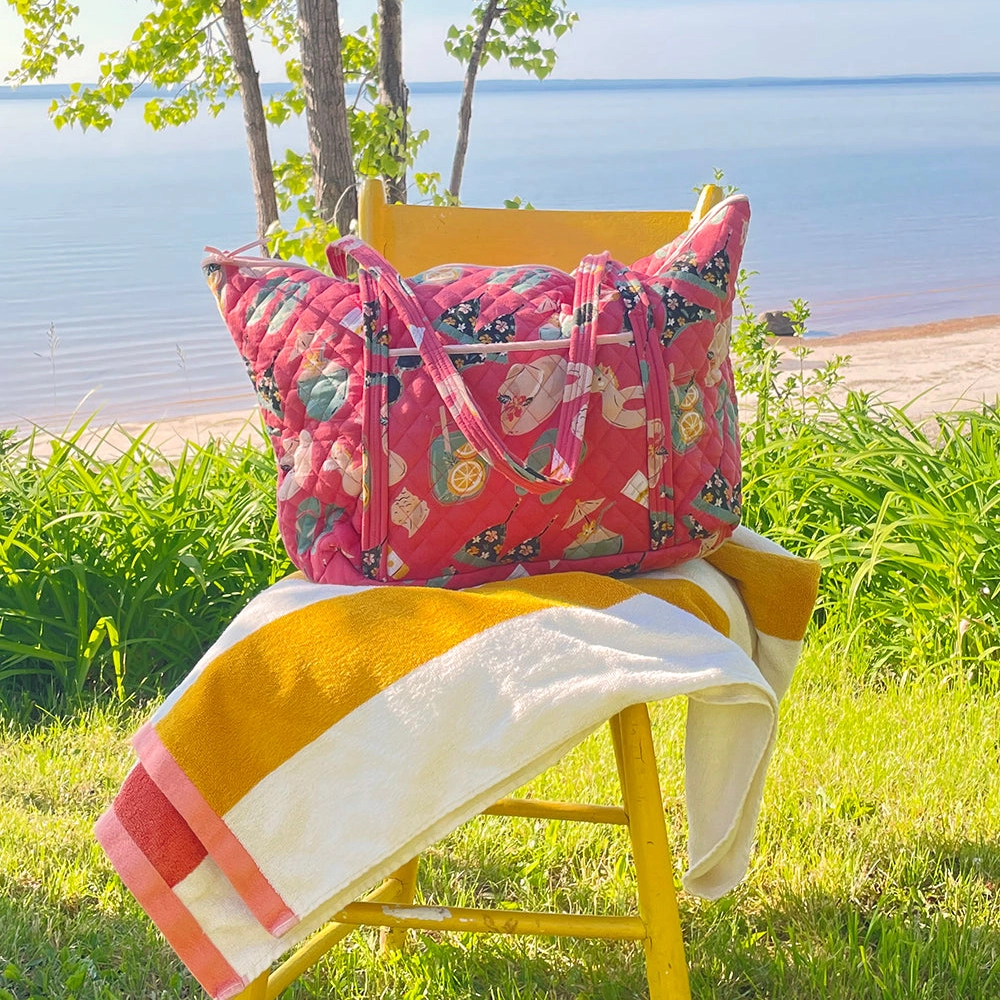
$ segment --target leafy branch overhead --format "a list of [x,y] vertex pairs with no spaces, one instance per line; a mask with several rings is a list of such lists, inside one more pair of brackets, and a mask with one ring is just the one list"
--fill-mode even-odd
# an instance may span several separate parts
[[[359,176],[385,177],[394,200],[406,200],[406,176],[429,132],[411,128],[401,55],[401,0],[377,0],[377,13],[353,32],[341,34],[337,0],[152,0],[152,9],[139,20],[126,47],[99,55],[99,77],[94,85],[71,84],[68,94],[53,101],[48,111],[56,127],[77,126],[103,131],[112,125],[116,113],[147,84],[155,93],[143,99],[144,120],[155,130],[186,124],[203,112],[216,117],[239,95],[243,110],[259,237],[281,256],[298,255],[319,266],[326,242],[351,226],[356,212],[355,180]],[[449,52],[467,64],[455,158],[464,164],[476,71],[491,58],[543,78],[553,70],[556,52],[536,36],[561,37],[578,18],[559,0],[491,0],[474,5],[471,23],[464,29],[452,26],[445,44]],[[23,26],[20,62],[5,78],[15,85],[48,81],[65,61],[84,52],[84,43],[74,30],[81,7],[66,0],[8,0]],[[264,46],[283,55],[287,85],[266,97],[262,94],[253,53]],[[273,128],[302,115],[306,120],[309,150],[288,149],[274,158],[270,149]],[[441,200],[456,202],[459,184],[453,171],[452,194],[438,194],[439,174],[418,173],[413,176],[418,189]],[[294,221],[283,228],[280,213],[294,213]]]
[[522,69],[542,80],[552,72],[556,61],[556,49],[543,47],[537,36],[541,32],[550,33],[556,41],[568,31],[579,18],[577,13],[567,10],[564,0],[510,0],[506,4],[479,2],[473,10],[473,22],[462,28],[451,25],[445,41],[445,51],[463,64],[468,64],[476,47],[477,37],[485,24],[487,35],[481,50],[477,68],[485,66],[491,59],[497,62],[506,61],[512,68]]
[[565,0],[507,0],[506,4],[498,0],[480,0],[473,9],[471,22],[463,28],[451,25],[444,44],[446,52],[466,66],[460,109],[457,141],[448,193],[451,200],[456,200],[459,195],[467,150],[472,111],[473,94],[478,71],[492,59],[543,79],[552,72],[556,61],[555,47],[544,47],[538,38],[538,34],[548,34],[556,41],[576,24],[578,14],[567,9]]

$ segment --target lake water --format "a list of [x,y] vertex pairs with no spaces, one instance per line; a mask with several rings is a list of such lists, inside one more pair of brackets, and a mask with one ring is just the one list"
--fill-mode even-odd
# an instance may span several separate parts
[[[462,196],[467,204],[495,206],[514,194],[543,208],[678,208],[693,205],[692,187],[711,178],[715,166],[751,198],[753,217],[744,265],[757,271],[750,295],[757,309],[779,308],[794,296],[810,300],[813,333],[840,332],[1000,312],[1000,84],[997,80],[725,87],[484,87],[478,91]],[[75,410],[108,420],[145,420],[250,406],[254,401],[244,371],[202,279],[199,263],[204,244],[233,248],[253,239],[255,224],[239,109],[156,135],[143,124],[141,102],[132,102],[106,134],[57,132],[44,115],[47,101],[22,97],[0,101],[0,346],[7,378],[0,402],[0,427],[34,421],[61,428]],[[411,96],[415,124],[433,132],[417,168],[449,173],[459,93],[416,85]],[[302,127],[295,123],[274,136],[272,152],[301,143]]]

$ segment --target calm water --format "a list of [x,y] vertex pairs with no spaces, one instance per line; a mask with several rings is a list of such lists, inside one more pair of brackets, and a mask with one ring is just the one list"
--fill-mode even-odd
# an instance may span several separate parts
[[[692,188],[719,168],[750,197],[754,215],[745,265],[759,272],[751,287],[755,306],[771,309],[798,295],[811,301],[814,332],[835,332],[1000,312],[1000,81],[989,82],[757,87],[718,89],[576,89],[478,92],[462,197],[469,204],[495,206],[515,194],[541,207],[676,208],[693,204]],[[234,247],[252,239],[255,227],[240,116],[236,107],[217,119],[154,135],[143,125],[141,103],[128,107],[106,134],[57,133],[46,118],[44,99],[0,100],[0,341],[6,376],[0,407],[0,427],[31,420],[62,427],[76,408],[109,419],[145,420],[252,405],[243,370],[198,269],[203,244]],[[448,174],[458,94],[414,91],[411,98],[416,124],[433,132],[418,168]],[[274,137],[274,151],[301,141],[298,125]]]

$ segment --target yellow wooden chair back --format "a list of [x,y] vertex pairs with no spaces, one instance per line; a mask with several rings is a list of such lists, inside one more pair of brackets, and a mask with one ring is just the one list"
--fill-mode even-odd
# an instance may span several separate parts
[[608,250],[613,258],[628,265],[671,241],[723,199],[721,190],[713,184],[703,188],[693,211],[604,211],[522,210],[387,204],[382,180],[367,178],[362,185],[359,200],[358,235],[388,259],[405,277],[442,263],[473,263],[501,266],[531,263],[547,264],[570,272],[586,254]]

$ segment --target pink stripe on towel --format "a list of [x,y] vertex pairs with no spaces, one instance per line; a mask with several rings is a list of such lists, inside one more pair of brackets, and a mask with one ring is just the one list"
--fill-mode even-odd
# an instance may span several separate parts
[[164,880],[127,831],[112,806],[100,817],[95,826],[95,835],[123,881],[181,959],[208,993],[217,1000],[227,1000],[238,995],[248,983],[239,976],[215,946],[197,921]]
[[133,738],[133,746],[140,760],[154,782],[184,818],[261,925],[273,936],[279,937],[300,921],[299,916],[292,911],[263,874],[253,858],[225,822],[212,808],[176,762],[161,740],[152,724],[146,722]]

